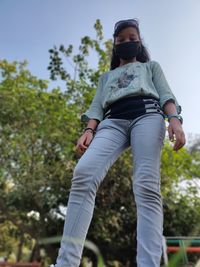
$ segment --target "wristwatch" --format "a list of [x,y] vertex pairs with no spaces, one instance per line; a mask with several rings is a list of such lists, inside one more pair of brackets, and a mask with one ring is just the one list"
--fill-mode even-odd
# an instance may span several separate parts
[[175,114],[169,114],[171,115],[167,115],[168,122],[170,122],[170,119],[173,118],[177,118],[181,123],[182,124],[183,123],[183,119],[181,115]]

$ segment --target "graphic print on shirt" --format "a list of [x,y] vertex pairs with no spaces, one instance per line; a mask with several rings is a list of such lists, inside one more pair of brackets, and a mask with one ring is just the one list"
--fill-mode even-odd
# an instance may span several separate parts
[[129,74],[126,72],[124,73],[118,78],[117,82],[118,88],[121,88],[128,87],[128,86],[131,82],[132,81],[136,78],[138,77],[135,73],[135,72],[131,74]]
[[131,84],[129,83],[134,83],[134,80],[139,77],[138,76],[135,71],[133,71],[130,73],[129,74],[127,70],[126,71],[122,73],[118,79],[116,80],[115,84],[112,84],[109,88],[109,95],[115,98],[116,97],[120,97],[120,96],[125,94],[125,92],[126,88]]

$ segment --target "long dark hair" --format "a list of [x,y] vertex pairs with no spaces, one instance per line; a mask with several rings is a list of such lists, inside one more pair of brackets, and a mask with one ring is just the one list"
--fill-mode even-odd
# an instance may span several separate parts
[[[145,46],[144,46],[140,37],[140,35],[139,28],[135,27],[135,29],[136,29],[140,39],[141,44],[139,52],[136,58],[136,60],[142,63],[147,62],[150,60],[150,56],[148,51]],[[115,39],[117,35],[113,35],[114,39],[113,47],[112,52],[110,68],[110,70],[114,70],[116,68],[120,65],[120,58],[116,55],[114,47]]]

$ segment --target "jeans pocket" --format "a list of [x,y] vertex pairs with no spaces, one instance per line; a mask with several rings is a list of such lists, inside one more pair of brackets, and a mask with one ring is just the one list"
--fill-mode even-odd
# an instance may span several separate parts
[[96,131],[98,131],[103,128],[108,120],[109,119],[105,119],[101,121],[98,125],[96,129]]

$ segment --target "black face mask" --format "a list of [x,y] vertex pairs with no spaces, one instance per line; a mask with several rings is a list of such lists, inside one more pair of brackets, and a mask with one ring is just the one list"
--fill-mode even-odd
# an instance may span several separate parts
[[130,60],[137,56],[141,46],[139,41],[128,41],[130,42],[126,42],[119,44],[115,45],[115,51],[117,56],[121,59],[126,60]]

